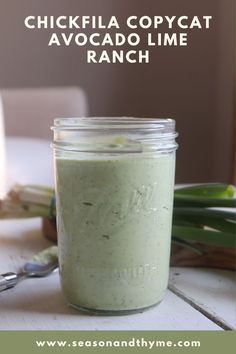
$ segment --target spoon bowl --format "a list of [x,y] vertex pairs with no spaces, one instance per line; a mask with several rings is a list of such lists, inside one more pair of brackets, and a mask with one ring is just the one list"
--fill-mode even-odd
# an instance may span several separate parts
[[48,275],[58,268],[57,246],[52,246],[34,256],[33,258],[26,262],[22,268],[21,272],[17,273],[10,272],[0,275],[0,291],[2,291],[14,287],[21,280],[30,277],[43,277]]

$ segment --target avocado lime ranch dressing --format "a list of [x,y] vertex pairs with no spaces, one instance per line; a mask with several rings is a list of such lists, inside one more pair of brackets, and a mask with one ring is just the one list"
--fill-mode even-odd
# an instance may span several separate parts
[[[139,144],[134,144],[133,136],[137,136],[137,130],[128,133],[129,139],[118,137],[106,140],[104,147],[100,140],[94,151],[94,134],[89,152],[88,144],[74,147],[80,151],[71,150],[71,146],[64,150],[54,143],[57,204],[57,213],[60,273],[63,292],[68,303],[80,309],[102,312],[111,314],[137,312],[156,304],[163,299],[168,282],[170,245],[175,167],[175,154],[176,144],[166,144],[163,149],[156,143],[156,150],[146,146],[142,150],[139,146],[148,145],[137,139]],[[71,140],[75,146],[75,131],[68,133],[65,128],[67,135],[62,137],[67,143]],[[76,126],[78,131],[83,130],[83,136],[87,135],[85,142],[89,141],[91,126],[84,134],[84,129]],[[88,124],[98,124],[98,118],[88,118]],[[114,131],[114,122],[105,120],[104,124],[110,124]],[[128,119],[127,125],[135,124],[132,119]],[[120,118],[118,124],[122,123]],[[77,125],[82,124],[76,121]]]

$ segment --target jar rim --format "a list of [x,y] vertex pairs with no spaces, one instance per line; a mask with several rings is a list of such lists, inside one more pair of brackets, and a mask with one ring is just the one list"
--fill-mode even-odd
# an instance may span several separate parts
[[55,130],[74,130],[78,129],[87,130],[97,130],[112,129],[116,130],[120,129],[145,130],[152,130],[161,134],[166,133],[175,133],[175,120],[170,118],[148,118],[122,117],[76,117],[72,118],[54,118],[54,126],[50,129]]
[[54,133],[53,147],[58,150],[79,151],[84,151],[91,152],[95,151],[106,152],[137,152],[145,150],[166,151],[172,151],[177,149],[178,145],[175,140],[178,135],[175,129],[175,120],[168,118],[145,118],[123,117],[77,117],[73,118],[56,118],[52,129]]

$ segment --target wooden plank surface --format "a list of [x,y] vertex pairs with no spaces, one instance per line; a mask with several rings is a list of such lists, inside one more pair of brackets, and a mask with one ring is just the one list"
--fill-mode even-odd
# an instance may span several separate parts
[[231,271],[206,268],[178,268],[176,267],[171,269],[170,275],[169,288],[175,293],[193,305],[208,316],[217,323],[221,324],[226,329],[236,329],[236,295],[235,272]]
[[67,306],[64,301],[60,288],[58,274],[54,274],[49,277],[42,279],[30,279],[18,285],[17,288],[0,293],[0,330],[10,329],[23,330],[106,330],[219,330],[220,328],[186,303],[168,290],[165,300],[155,308],[140,314],[125,316],[105,317],[107,316],[91,316],[80,312]]
[[[0,330],[12,329],[23,330],[33,329],[38,330],[56,329],[123,330],[221,330],[221,328],[203,315],[179,297],[169,291],[163,302],[158,306],[153,309],[140,314],[128,316],[104,317],[106,316],[90,316],[79,312],[73,309],[68,307],[65,303],[61,292],[58,272],[46,278],[38,279],[28,279],[21,283],[16,287],[7,291],[0,293]],[[50,245],[41,235],[39,219],[32,219],[28,220],[20,220],[0,221],[0,266],[1,272],[15,271],[32,255]]]

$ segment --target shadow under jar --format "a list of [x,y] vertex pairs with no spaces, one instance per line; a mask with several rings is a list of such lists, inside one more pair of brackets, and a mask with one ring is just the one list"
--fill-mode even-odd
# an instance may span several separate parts
[[167,287],[168,280],[174,186],[176,141],[175,121],[170,119],[123,118],[71,118],[55,119],[53,128],[54,134],[53,146],[54,150],[58,236],[60,275],[63,292],[68,303],[81,310],[108,315],[136,313],[158,304],[163,298]]

